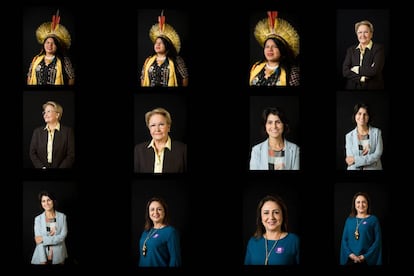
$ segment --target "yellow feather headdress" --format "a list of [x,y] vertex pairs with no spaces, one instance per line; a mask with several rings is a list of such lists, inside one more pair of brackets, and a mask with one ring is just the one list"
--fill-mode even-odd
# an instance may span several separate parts
[[166,23],[165,22],[165,16],[163,15],[163,11],[162,11],[160,16],[158,16],[158,23],[155,24],[150,28],[149,35],[152,42],[155,43],[155,40],[159,37],[163,37],[168,39],[172,44],[178,53],[179,53],[181,47],[181,43],[180,38],[178,34],[172,26]]
[[64,26],[60,24],[60,19],[59,10],[57,10],[56,14],[52,16],[52,21],[43,23],[38,27],[36,31],[36,35],[37,41],[41,44],[43,44],[45,39],[49,37],[56,37],[63,45],[67,49],[70,47],[71,43],[71,37],[68,31]]
[[299,53],[299,36],[297,32],[291,24],[285,20],[278,17],[277,11],[267,11],[268,17],[263,19],[258,22],[255,28],[254,33],[256,39],[263,48],[265,40],[271,37],[280,37],[284,39],[289,45],[292,49],[296,57]]

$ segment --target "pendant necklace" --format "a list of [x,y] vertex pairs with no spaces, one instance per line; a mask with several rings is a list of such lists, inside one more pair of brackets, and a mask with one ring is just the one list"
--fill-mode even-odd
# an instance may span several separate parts
[[154,236],[158,229],[152,228],[154,229],[151,229],[147,235],[146,239],[144,241],[142,249],[142,255],[145,256],[147,255],[147,249],[148,251],[146,244],[148,240],[149,239]]
[[268,244],[267,240],[268,241],[265,235],[265,238],[264,236],[265,244],[265,265],[269,265],[268,264],[269,257],[272,252],[280,239],[281,233],[279,236],[279,239],[276,240],[270,250],[271,251],[268,251],[268,247],[267,242]]
[[358,240],[360,235],[359,232],[359,226],[362,222],[364,219],[363,217],[359,222],[358,218],[356,218],[356,228],[354,234],[355,239]]

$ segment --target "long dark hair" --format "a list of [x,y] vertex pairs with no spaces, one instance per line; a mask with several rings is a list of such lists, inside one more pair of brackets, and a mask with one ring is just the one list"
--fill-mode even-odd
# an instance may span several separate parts
[[357,192],[353,197],[352,201],[352,205],[349,217],[356,217],[357,213],[355,206],[355,201],[358,196],[363,196],[367,201],[368,208],[367,209],[367,214],[371,214],[371,205],[370,198],[368,194],[364,192]]
[[150,229],[153,227],[153,223],[151,219],[150,220],[149,208],[150,204],[155,201],[160,203],[162,206],[163,207],[165,216],[164,217],[163,224],[168,225],[169,225],[169,217],[168,206],[164,199],[163,199],[159,197],[153,197],[147,202],[146,206],[145,215],[145,222],[144,229],[148,231]]
[[281,209],[283,222],[282,221],[281,231],[286,232],[288,231],[288,216],[287,207],[285,203],[281,197],[277,195],[268,195],[261,199],[257,206],[256,213],[256,230],[254,234],[254,237],[258,238],[262,237],[265,232],[265,227],[263,226],[261,214],[261,210],[264,204],[269,201],[275,202]]

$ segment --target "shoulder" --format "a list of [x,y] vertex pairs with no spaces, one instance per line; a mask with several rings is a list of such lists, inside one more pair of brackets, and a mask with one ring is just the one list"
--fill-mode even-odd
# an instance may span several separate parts
[[379,221],[378,217],[376,215],[370,214],[369,219],[373,221]]
[[297,149],[295,148],[299,148],[300,147],[296,144],[288,140],[285,140],[286,146],[292,148]]
[[183,148],[187,146],[186,143],[180,141],[174,140],[171,141],[172,145],[173,145],[177,147]]
[[55,211],[57,216],[61,216],[62,218],[66,218],[66,214],[62,212],[58,211]]
[[66,131],[71,131],[72,129],[72,127],[66,125],[62,125],[61,123],[60,128],[61,126],[61,130]]
[[176,60],[180,62],[184,62],[184,59],[179,55],[177,55],[176,58]]
[[287,236],[287,238],[288,238],[297,242],[299,242],[299,236],[297,234],[290,232],[289,232]]
[[179,232],[178,234],[179,231],[173,226],[169,225],[163,228],[163,230],[167,233],[169,234],[167,235],[173,235],[178,236]]
[[44,212],[41,213],[35,216],[36,221],[37,220],[41,218],[43,215],[44,217]]
[[345,136],[351,136],[355,134],[356,133],[356,129],[354,128],[345,134],[347,135]]
[[151,55],[149,56],[145,59],[144,64],[145,64],[155,56],[156,55]]
[[150,141],[144,141],[146,142],[141,142],[135,145],[135,149],[142,149],[140,150],[147,148],[148,144],[149,146]]
[[252,70],[264,62],[258,61],[256,61],[252,66],[251,68]]
[[254,149],[259,149],[264,146],[267,145],[268,141],[268,139],[265,140],[259,143],[254,145],[253,148]]
[[380,43],[376,43],[374,42],[372,46],[373,51],[374,50],[377,49],[375,50],[380,50],[384,49],[384,45]]
[[34,130],[34,132],[41,132],[45,131],[44,127],[45,128],[44,126],[37,126]]
[[248,241],[248,244],[256,244],[264,238],[260,237],[251,236]]
[[356,218],[351,216],[347,216],[346,221],[346,222],[350,222],[355,220]]

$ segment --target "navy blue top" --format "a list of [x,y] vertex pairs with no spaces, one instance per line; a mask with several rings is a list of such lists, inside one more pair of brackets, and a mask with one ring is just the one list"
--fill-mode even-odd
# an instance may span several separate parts
[[[141,236],[139,244],[139,251],[140,256],[139,261],[139,267],[174,267],[181,266],[181,256],[179,236],[175,228],[171,226],[165,226],[164,228],[158,229],[151,228],[149,231],[144,231]],[[146,244],[146,254],[144,257],[142,248],[146,239],[147,239]]]
[[[263,236],[259,238],[251,237],[248,242],[247,247],[244,263],[246,265],[265,265],[266,251],[265,242],[267,242],[268,254],[269,254],[268,265],[294,265],[299,264],[300,254],[299,242],[299,238],[296,234],[288,233],[288,235],[278,241],[274,240],[265,240]],[[276,241],[277,243],[271,252],[270,251]]]

